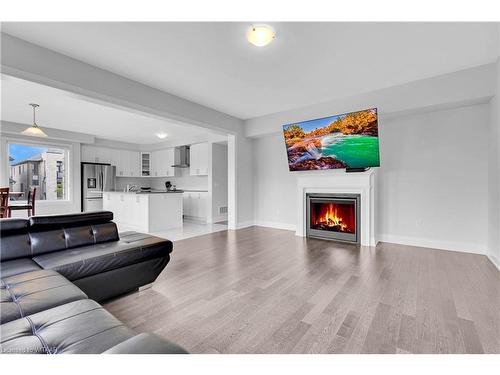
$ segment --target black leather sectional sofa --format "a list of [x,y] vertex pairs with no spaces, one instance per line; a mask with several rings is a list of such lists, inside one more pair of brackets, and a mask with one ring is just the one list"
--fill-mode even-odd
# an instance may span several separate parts
[[185,353],[184,349],[172,343],[149,334],[135,334],[96,302],[102,301],[135,290],[139,287],[153,282],[169,262],[172,245],[171,241],[136,232],[126,232],[119,235],[110,211],[51,216],[35,216],[28,219],[0,219],[1,251],[0,256],[1,303],[0,308],[0,345],[2,353],[42,353],[47,354],[70,353]]

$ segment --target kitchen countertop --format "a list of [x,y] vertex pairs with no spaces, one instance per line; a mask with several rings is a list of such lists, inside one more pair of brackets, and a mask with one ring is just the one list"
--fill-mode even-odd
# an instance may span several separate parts
[[106,191],[103,193],[111,193],[130,194],[169,194],[178,193],[182,193],[185,191],[179,189],[174,191],[172,190],[168,191],[164,190],[160,190],[142,191],[126,191],[120,190],[110,191]]
[[208,192],[208,190],[204,190],[188,189],[182,189],[182,191],[187,192]]

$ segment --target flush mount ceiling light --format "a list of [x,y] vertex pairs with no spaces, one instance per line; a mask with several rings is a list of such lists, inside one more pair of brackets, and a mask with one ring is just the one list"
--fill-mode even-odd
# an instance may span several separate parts
[[258,25],[252,25],[248,30],[246,35],[249,42],[254,45],[260,47],[265,46],[272,42],[275,38],[275,32],[273,28],[268,25],[260,24]]
[[43,131],[36,123],[36,117],[35,119],[36,114],[36,110],[39,106],[40,105],[33,103],[28,104],[33,107],[33,125],[24,130],[21,134],[29,136],[43,137],[47,137],[47,136]]
[[165,139],[168,135],[167,133],[161,132],[156,134],[158,138],[163,139]]

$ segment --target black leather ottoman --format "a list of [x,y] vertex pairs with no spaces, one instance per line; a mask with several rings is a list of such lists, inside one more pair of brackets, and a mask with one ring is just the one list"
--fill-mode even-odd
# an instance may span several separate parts
[[1,324],[54,307],[78,300],[88,298],[80,289],[58,273],[50,270],[38,270],[8,277],[3,277],[0,281],[1,300],[0,309],[0,322]]

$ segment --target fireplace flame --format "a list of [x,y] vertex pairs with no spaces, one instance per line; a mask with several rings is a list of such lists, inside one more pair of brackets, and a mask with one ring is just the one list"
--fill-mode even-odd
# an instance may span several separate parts
[[341,231],[345,231],[347,229],[347,225],[343,223],[342,219],[339,215],[337,211],[337,207],[333,204],[329,204],[327,209],[322,215],[318,215],[315,225],[321,224],[325,224],[330,227],[338,227]]

